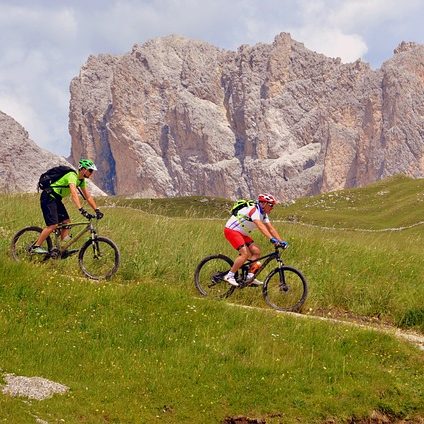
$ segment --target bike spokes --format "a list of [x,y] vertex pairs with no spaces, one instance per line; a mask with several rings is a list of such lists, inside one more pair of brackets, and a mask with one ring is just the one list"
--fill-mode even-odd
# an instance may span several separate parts
[[222,278],[226,275],[232,264],[232,261],[228,258],[222,255],[216,255],[214,256],[210,256],[204,259],[198,266],[195,272],[195,284],[198,291],[204,296],[208,296],[214,298],[224,298],[229,296],[234,291],[234,287],[231,286]]
[[[49,254],[41,253],[32,253],[31,249],[41,233],[42,229],[38,227],[26,227],[16,233],[12,241],[11,248],[11,254],[13,258],[18,261],[32,262],[33,263],[42,262],[46,260],[50,257]],[[51,250],[52,244],[50,238],[47,238],[45,242],[40,246],[47,251]]]
[[307,286],[306,281],[301,273],[296,269],[289,267],[284,267],[280,269],[278,268],[271,272],[267,278],[263,290],[264,298],[268,305],[276,309],[286,311],[296,311],[300,309],[306,299],[307,293]]
[[116,271],[118,267],[120,259],[120,255],[117,246],[109,239],[103,237],[99,237],[94,241],[90,240],[81,248],[79,256],[79,263],[84,274],[93,279],[106,279],[111,277]]

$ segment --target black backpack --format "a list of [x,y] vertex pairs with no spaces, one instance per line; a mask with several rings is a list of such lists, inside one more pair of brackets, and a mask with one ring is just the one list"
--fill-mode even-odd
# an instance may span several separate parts
[[[53,192],[52,187],[51,189],[51,184],[55,182],[61,178],[66,174],[70,172],[78,173],[74,169],[68,166],[63,165],[59,165],[48,170],[42,174],[39,179],[37,189],[49,192]],[[64,187],[63,185],[59,187]]]

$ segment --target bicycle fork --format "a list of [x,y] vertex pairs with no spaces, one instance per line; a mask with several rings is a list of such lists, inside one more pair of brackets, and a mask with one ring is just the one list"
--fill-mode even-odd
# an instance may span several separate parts
[[100,259],[102,256],[100,251],[99,244],[97,240],[97,236],[93,231],[91,234],[91,243],[93,251],[93,255],[94,259]]
[[286,282],[285,274],[283,268],[284,265],[281,259],[279,257],[277,260],[278,264],[279,276],[279,290],[282,292],[287,292],[289,289],[289,287]]

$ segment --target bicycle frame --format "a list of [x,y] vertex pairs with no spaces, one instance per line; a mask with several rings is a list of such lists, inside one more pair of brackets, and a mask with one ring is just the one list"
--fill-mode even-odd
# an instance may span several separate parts
[[260,268],[256,273],[255,277],[259,275],[271,261],[276,260],[280,269],[284,265],[279,248],[277,247],[274,252],[265,255],[254,260],[248,260],[244,263],[240,269],[242,274],[241,277],[241,283],[245,282],[247,274],[248,274],[250,265],[255,262],[260,261],[264,261]]
[[[13,237],[11,244],[11,255],[16,261],[43,262],[50,259],[54,260],[65,259],[78,252],[78,263],[81,270],[87,277],[95,280],[108,279],[112,277],[116,272],[119,266],[120,258],[120,253],[118,248],[114,242],[108,238],[98,235],[97,230],[97,219],[93,216],[89,216],[88,221],[71,223],[62,223],[57,225],[55,230],[46,238],[42,252],[31,252],[35,242],[43,230],[40,226],[27,226],[18,231]],[[61,237],[74,227],[79,227],[79,231],[75,230],[75,236],[64,242]],[[77,244],[76,249],[68,249]],[[83,237],[84,233],[88,236]]]
[[[255,287],[262,286],[262,294],[266,303],[274,309],[282,311],[299,311],[306,299],[308,291],[307,282],[305,278],[300,271],[293,267],[285,265],[282,258],[282,252],[283,246],[275,246],[275,251],[262,256],[254,260],[246,260],[235,274],[235,278],[237,286],[226,281],[225,277],[234,263],[230,257],[222,254],[215,254],[207,256],[200,261],[196,268],[194,275],[194,280],[195,286],[202,296],[210,296],[217,299],[221,299],[228,298],[236,289],[243,289],[247,287]],[[254,279],[246,278],[251,264],[260,259],[263,263],[256,273]],[[266,276],[263,282],[255,279],[273,260],[277,261],[277,265],[273,264],[265,272]]]
[[[91,234],[91,239],[94,240],[97,236],[97,232],[94,224],[90,218],[89,222],[63,223],[58,225],[54,232],[55,236],[54,243],[53,242],[54,248],[58,250],[56,251],[61,254],[71,246],[75,244],[84,234],[90,232]],[[64,244],[61,244],[61,240],[60,236],[63,229],[70,229],[78,226],[86,226],[84,228],[68,241]]]

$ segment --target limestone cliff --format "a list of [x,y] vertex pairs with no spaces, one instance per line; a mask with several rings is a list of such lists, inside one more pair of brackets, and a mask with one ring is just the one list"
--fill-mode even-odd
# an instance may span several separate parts
[[230,197],[253,196],[262,191],[272,192],[282,200],[349,187],[362,186],[392,174],[403,173],[415,177],[424,176],[424,45],[403,42],[395,51],[394,56],[377,71],[360,61],[348,65],[309,50],[284,33],[277,36],[272,44],[243,45],[236,52],[222,50],[206,43],[175,36],[159,38],[134,47],[130,53],[120,56],[103,55],[91,56],[71,85],[70,132],[72,139],[71,155],[74,161],[84,154],[93,157],[100,169],[94,181],[108,193],[149,197],[203,195]]

